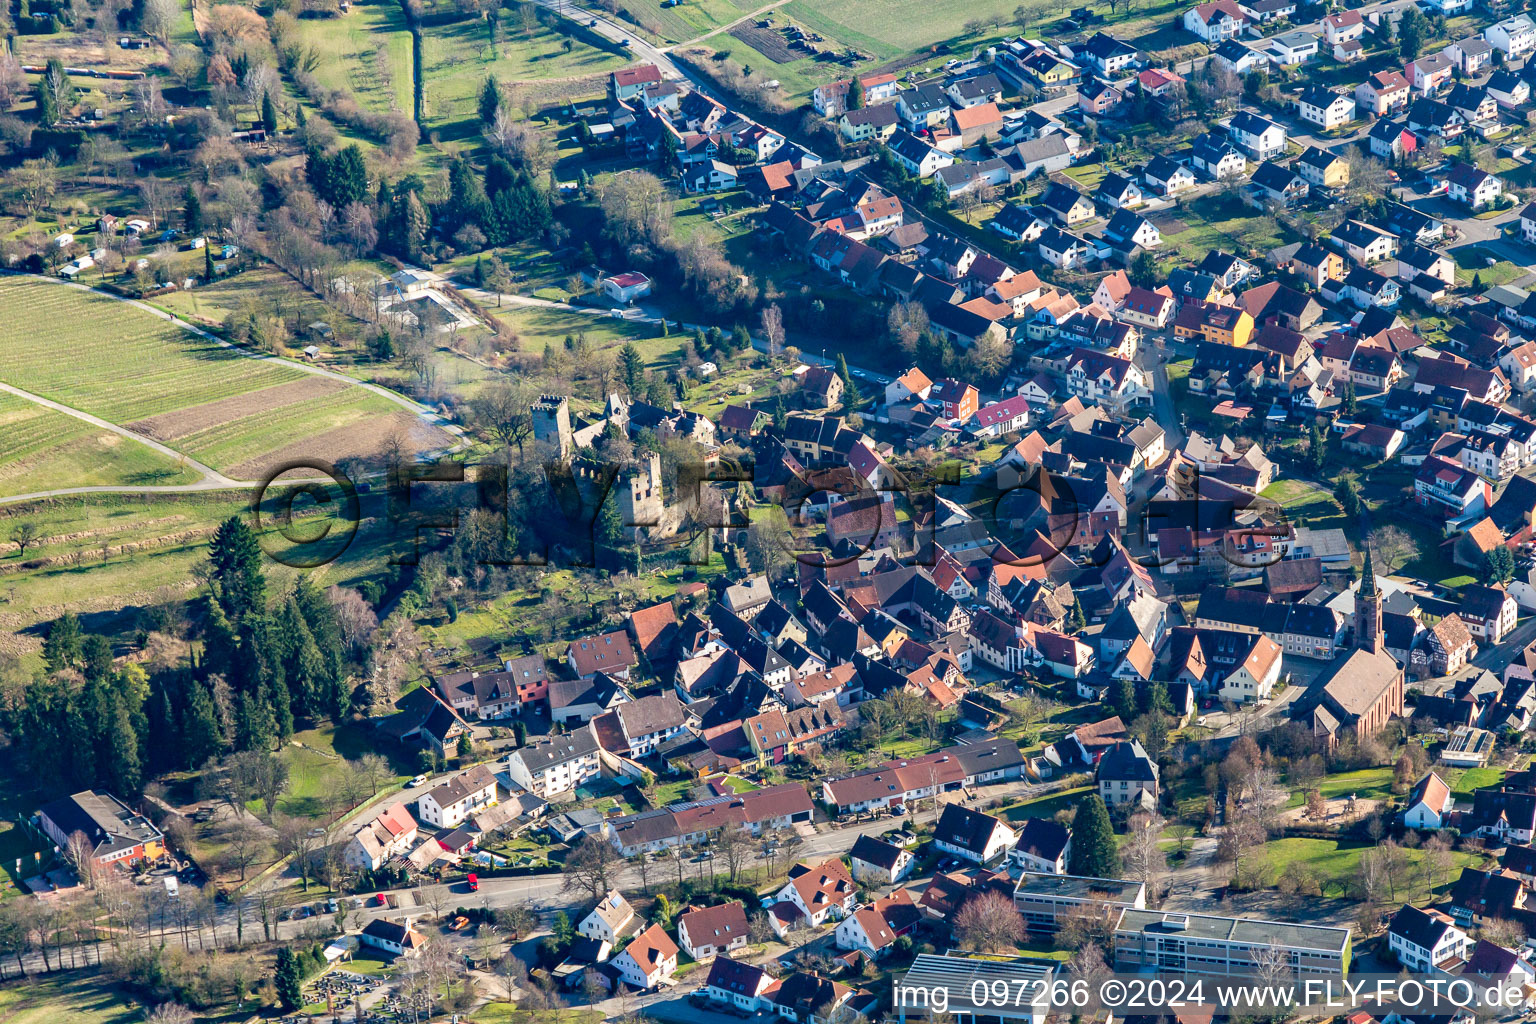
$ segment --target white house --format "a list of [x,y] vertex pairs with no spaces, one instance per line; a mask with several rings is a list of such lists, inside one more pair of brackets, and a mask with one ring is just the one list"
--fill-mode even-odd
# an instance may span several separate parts
[[1416,829],[1438,829],[1442,827],[1455,801],[1450,788],[1435,772],[1431,772],[1419,781],[1409,795],[1407,809],[1404,813],[1404,824]]
[[857,893],[857,887],[851,875],[840,859],[832,858],[814,867],[798,864],[790,871],[790,879],[777,895],[778,901],[792,903],[813,927],[829,919],[840,920],[853,910]]
[[1016,845],[1008,852],[1007,861],[1011,874],[1015,871],[1034,873],[1065,874],[1071,847],[1071,831],[1052,819],[1030,818],[1022,822]]
[[1468,937],[1449,916],[1436,910],[1423,910],[1405,905],[1393,918],[1389,928],[1389,948],[1404,967],[1411,971],[1426,972],[1452,958],[1465,959],[1469,949]]
[[1185,11],[1183,17],[1184,28],[1207,43],[1214,45],[1241,34],[1253,20],[1232,0],[1211,0]]
[[1288,136],[1283,127],[1261,116],[1248,111],[1241,111],[1230,120],[1227,127],[1235,143],[1251,157],[1259,161],[1267,160],[1284,152]]
[[456,827],[481,809],[496,802],[496,780],[490,769],[483,765],[479,765],[459,774],[425,794],[418,801],[418,812],[421,820],[436,827],[448,829]]
[[634,939],[610,962],[624,981],[642,990],[651,989],[672,977],[677,968],[678,947],[658,924],[653,924]]
[[744,907],[739,900],[713,907],[687,910],[677,918],[678,943],[694,960],[701,961],[745,947],[748,941],[748,924]]
[[1319,37],[1309,32],[1297,30],[1270,37],[1259,46],[1259,50],[1273,62],[1282,65],[1298,65],[1310,61],[1316,57],[1319,51]]
[[837,925],[835,932],[835,943],[840,950],[856,950],[876,961],[891,952],[899,936],[913,930],[922,915],[907,889],[899,889],[890,896],[857,909]]
[[553,735],[542,741],[516,750],[509,754],[506,762],[508,774],[514,783],[533,795],[543,798],[570,791],[601,773],[599,744],[589,722],[565,735]]
[[1458,163],[1448,174],[1449,198],[1476,210],[1483,209],[1497,199],[1502,193],[1503,183],[1496,175],[1464,163]]
[[1345,93],[1338,93],[1321,86],[1313,86],[1305,89],[1298,102],[1298,111],[1300,118],[1328,130],[1341,126],[1354,118],[1356,105],[1353,97]]
[[710,1001],[732,1008],[743,1014],[754,1014],[760,1008],[762,996],[778,982],[760,967],[725,957],[716,957],[711,964],[704,988],[705,994]]
[[915,858],[911,852],[901,847],[862,833],[856,840],[850,852],[851,872],[854,878],[861,883],[885,885],[895,884],[910,875],[915,866]]
[[1500,21],[1484,30],[1484,38],[1495,48],[1504,52],[1508,58],[1520,57],[1536,49],[1536,23],[1527,14],[1518,14]]
[[577,932],[585,937],[612,943],[633,931],[640,923],[633,908],[617,889],[611,889],[577,925]]
[[1018,835],[1001,820],[990,815],[954,803],[946,804],[934,831],[933,844],[939,850],[979,864],[994,864],[1017,842]]
[[395,856],[409,851],[416,841],[419,833],[417,824],[406,809],[405,803],[394,805],[357,828],[343,850],[343,863],[353,868],[375,870]]
[[426,945],[426,937],[416,930],[407,922],[398,922],[376,919],[363,928],[358,937],[360,943],[397,956],[409,956],[417,952]]

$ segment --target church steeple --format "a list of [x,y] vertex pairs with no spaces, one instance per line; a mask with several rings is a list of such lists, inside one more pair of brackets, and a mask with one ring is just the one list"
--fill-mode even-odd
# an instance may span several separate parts
[[1382,620],[1382,598],[1376,581],[1371,553],[1367,545],[1364,557],[1361,579],[1355,602],[1355,646],[1360,649],[1378,653],[1383,650]]

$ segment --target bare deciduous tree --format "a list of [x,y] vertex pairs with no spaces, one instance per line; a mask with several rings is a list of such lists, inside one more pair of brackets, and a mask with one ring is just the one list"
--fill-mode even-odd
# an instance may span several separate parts
[[956,914],[953,929],[956,939],[963,948],[985,952],[1000,952],[1014,950],[1024,939],[1023,919],[1009,898],[997,891],[988,890],[969,899]]

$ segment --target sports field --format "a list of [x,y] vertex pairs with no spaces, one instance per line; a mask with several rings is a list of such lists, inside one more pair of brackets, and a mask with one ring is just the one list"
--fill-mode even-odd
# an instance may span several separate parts
[[[257,479],[272,463],[313,454],[330,460],[372,456],[397,432],[413,451],[447,447],[452,438],[385,397],[358,386],[312,375],[295,365],[255,359],[219,345],[131,305],[92,292],[31,278],[0,280],[0,307],[16,313],[0,324],[0,349],[8,356],[0,368],[0,381],[140,432],[237,479]],[[129,472],[144,472],[154,467],[132,465]],[[41,451],[34,440],[27,453]],[[39,331],[36,324],[58,325]]]

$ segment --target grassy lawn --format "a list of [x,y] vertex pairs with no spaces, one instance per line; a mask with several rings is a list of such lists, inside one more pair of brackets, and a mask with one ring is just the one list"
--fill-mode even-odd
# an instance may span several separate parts
[[[1357,885],[1361,858],[1371,845],[1305,838],[1283,838],[1268,843],[1260,856],[1264,858],[1266,884],[1271,885],[1288,864],[1297,863],[1312,871],[1321,881],[1323,895],[1336,897],[1349,895]],[[1406,869],[1395,875],[1396,890],[1394,900],[1416,902],[1429,896],[1422,864],[1424,852],[1416,849],[1404,851]],[[1448,876],[1453,882],[1463,868],[1479,865],[1483,859],[1480,855],[1457,851],[1452,853],[1453,864]]]
[[1468,246],[1449,252],[1456,265],[1455,275],[1458,286],[1470,286],[1475,275],[1483,288],[1510,283],[1525,275],[1526,269],[1506,260],[1498,260],[1491,267],[1486,264],[1486,258],[1497,258],[1497,254],[1479,247]]
[[[1392,795],[1393,768],[1381,767],[1334,774],[1323,778],[1316,787],[1324,797],[1331,800],[1345,798],[1353,795],[1361,798],[1384,799]],[[1305,800],[1305,792],[1299,789],[1293,792],[1286,806],[1293,807],[1302,805]]]
[[[139,609],[192,595],[191,567],[206,556],[208,540],[222,519],[246,515],[248,495],[238,490],[168,495],[110,494],[79,495],[33,503],[12,515],[37,524],[40,541],[27,551],[27,561],[43,563],[5,574],[4,597],[13,650],[22,655],[24,668],[37,668],[42,631],[38,627],[70,609],[80,614],[84,627],[122,644],[131,641],[137,630]],[[351,542],[336,560],[308,573],[323,587],[332,583],[350,584],[382,573],[402,538],[387,521],[380,499],[364,495],[361,524]],[[275,593],[289,587],[299,571],[267,560],[264,567]],[[275,493],[264,510],[264,539],[282,549],[274,518],[280,506]]]
[[[563,22],[574,30],[570,37],[539,21],[527,26],[509,13],[502,22],[501,38],[493,45],[487,23],[477,18],[426,28],[423,43],[427,112],[432,124],[476,118],[477,100],[486,77],[491,74],[509,85],[540,79],[563,79],[608,73],[632,62],[616,46],[598,45],[602,40],[570,22]],[[568,37],[572,45],[569,53],[564,49]],[[411,88],[407,63],[406,88]],[[392,8],[395,19],[399,17],[398,8]]]
[[412,106],[411,42],[400,4],[378,3],[355,6],[339,18],[297,20],[303,39],[321,58],[314,72],[322,83],[333,88],[349,90],[361,105],[376,111],[410,111]]
[[682,335],[675,333],[663,339],[654,325],[637,325],[618,318],[599,317],[556,309],[508,306],[497,313],[516,331],[518,351],[541,354],[547,344],[562,350],[566,338],[583,334],[588,348],[618,348],[630,341],[635,342],[649,367],[662,369],[677,364],[682,358]]
[[[1172,233],[1163,229],[1163,252],[1175,251],[1190,261],[1198,260],[1214,248],[1245,256],[1253,256],[1277,248],[1291,240],[1275,219],[1246,205],[1234,195],[1217,194],[1202,197],[1169,213],[1185,225],[1184,229]],[[1160,218],[1153,219],[1161,227]]]
[[476,1009],[473,1014],[474,1024],[542,1024],[556,1019],[567,1024],[596,1024],[603,1019],[603,1014],[589,1008],[552,1011],[534,1011],[517,1009],[512,1003],[492,1001]]
[[[622,0],[621,5],[641,25],[647,27],[648,31],[659,28],[661,37],[673,43],[687,42],[732,22],[762,5],[744,0],[739,4],[724,0],[688,0],[673,7],[663,8],[660,0]],[[712,43],[719,37],[712,37]]]
[[143,1011],[132,998],[87,975],[76,974],[55,978],[33,979],[0,988],[0,1019],[10,1024],[136,1024],[143,1019]]
[[1081,800],[1095,790],[1092,786],[1083,786],[1018,804],[1006,808],[1001,811],[1002,816],[1010,821],[1018,821],[1028,818],[1051,818],[1062,809],[1075,809]]
[[1090,193],[1099,186],[1108,172],[1107,168],[1101,163],[1091,163],[1078,165],[1067,169],[1064,173],[1076,181],[1082,188]]
[[1275,501],[1282,507],[1293,522],[1313,529],[1346,528],[1350,525],[1338,503],[1330,493],[1304,481],[1296,480],[1279,480],[1261,492],[1261,496]]
[[1506,773],[1502,768],[1484,768],[1452,769],[1437,768],[1436,770],[1451,788],[1454,795],[1461,796],[1469,796],[1480,789],[1496,785],[1503,781]]

